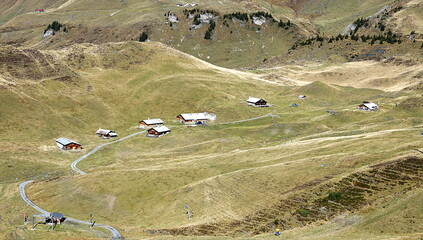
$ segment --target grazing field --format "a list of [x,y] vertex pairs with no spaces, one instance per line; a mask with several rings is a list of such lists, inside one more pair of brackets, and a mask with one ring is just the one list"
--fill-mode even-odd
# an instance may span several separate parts
[[[82,44],[59,50],[41,51],[7,48],[1,50],[26,58],[27,69],[18,68],[14,61],[5,62],[1,77],[2,114],[0,119],[2,160],[1,177],[0,229],[4,230],[6,238],[27,237],[32,238],[59,237],[64,239],[81,238],[97,238],[109,234],[100,229],[64,224],[55,231],[26,231],[22,224],[23,213],[38,214],[20,199],[16,185],[25,180],[36,180],[27,189],[27,195],[35,204],[48,211],[58,211],[76,219],[87,220],[91,212],[97,222],[115,227],[128,239],[138,239],[154,237],[166,239],[175,235],[181,239],[221,239],[225,236],[266,239],[276,227],[283,229],[283,234],[296,239],[307,238],[312,235],[318,238],[353,239],[362,237],[371,232],[375,237],[413,238],[421,234],[422,209],[410,201],[421,198],[421,153],[414,150],[421,148],[421,130],[423,123],[422,98],[420,90],[394,91],[388,86],[377,88],[356,88],[354,74],[350,76],[351,84],[342,84],[310,67],[291,68],[288,80],[265,77],[271,74],[281,74],[280,69],[243,72],[217,67],[157,43]],[[78,168],[89,174],[77,176],[70,169],[70,163],[100,144],[110,141],[98,138],[94,133],[99,128],[113,129],[122,137],[140,131],[137,127],[138,120],[161,117],[173,132],[155,140],[142,134],[104,147],[78,164]],[[188,127],[177,122],[175,116],[181,113],[205,111],[216,114],[218,119],[205,126]],[[53,141],[59,137],[67,137],[83,144],[84,150],[76,152],[59,151]],[[251,96],[263,98],[274,106],[267,108],[248,107],[244,100]],[[380,104],[380,110],[373,112],[360,111],[356,107],[365,100]],[[409,86],[407,81],[398,80],[392,86]],[[184,208],[187,203],[193,217],[189,220]],[[259,119],[238,123],[234,121],[264,116]],[[300,94],[307,95],[307,100],[297,99]],[[381,71],[379,78],[391,73]],[[348,183],[356,187],[351,193]],[[397,208],[407,209],[399,215]],[[333,192],[341,194],[332,200]],[[288,107],[295,102],[299,107]],[[389,222],[400,222],[393,227]]]
[[[103,239],[120,234],[126,239],[273,239],[275,229],[282,229],[281,239],[404,239],[423,240],[423,235],[423,131],[423,90],[422,0],[219,0],[198,0],[195,7],[177,6],[194,2],[186,0],[1,0],[0,8],[0,239]],[[32,230],[32,215],[39,214],[34,204],[44,211],[62,213],[69,219],[52,231],[50,225],[39,224]],[[146,137],[146,129],[140,129],[138,121],[160,117],[172,132],[159,138]],[[215,114],[217,118],[204,125],[189,126],[176,121],[177,114],[204,112]],[[55,140],[62,137],[82,143],[83,150],[63,151],[58,149]],[[114,130],[119,136],[114,139],[101,139],[95,133],[99,128]],[[271,107],[251,107],[245,101],[251,97],[264,98]],[[365,101],[379,105],[378,111],[362,111],[357,107]],[[91,215],[96,224],[91,229],[88,225]]]

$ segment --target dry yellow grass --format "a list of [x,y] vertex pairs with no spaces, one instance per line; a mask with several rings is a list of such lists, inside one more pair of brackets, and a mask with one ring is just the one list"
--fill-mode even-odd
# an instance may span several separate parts
[[[81,78],[66,82],[49,79],[17,81],[16,85],[3,88],[0,97],[9,104],[1,106],[7,117],[18,113],[22,121],[12,123],[9,118],[1,118],[4,133],[8,133],[0,147],[6,152],[4,162],[8,163],[19,157],[18,165],[7,173],[5,180],[17,182],[32,176],[20,168],[30,162],[36,173],[62,169],[61,178],[49,182],[41,181],[28,187],[28,196],[37,204],[49,211],[60,211],[71,217],[85,219],[91,211],[98,222],[117,227],[127,238],[153,237],[144,231],[150,229],[172,228],[230,220],[239,220],[294,194],[308,190],[300,186],[314,181],[330,182],[370,165],[410,154],[422,142],[418,127],[423,124],[421,107],[412,104],[395,107],[395,103],[419,95],[414,92],[385,92],[381,90],[352,88],[318,82],[300,87],[290,87],[263,81],[260,74],[247,73],[216,67],[156,43],[122,43],[99,45],[78,45],[58,51],[43,52],[78,73]],[[151,139],[140,136],[106,147],[77,165],[90,174],[83,176],[67,176],[68,164],[87,151],[104,142],[93,134],[98,127],[114,128],[122,136],[138,131],[134,127],[138,120],[149,117],[160,117],[172,125],[177,125],[174,118],[179,112],[209,111],[218,114],[218,122],[239,120],[271,113],[276,116],[239,124],[189,128],[174,127],[171,134],[159,139]],[[12,219],[14,224],[19,225],[19,217],[11,217],[25,210],[33,213],[12,190],[17,183],[10,183],[2,196],[1,210],[15,201],[20,202],[16,207],[5,212],[5,218]],[[82,153],[66,153],[46,146],[54,145],[54,137],[65,136],[81,142],[87,148]],[[270,108],[251,108],[242,103],[251,95],[265,98],[277,106]],[[379,112],[360,112],[355,107],[363,100],[378,101],[382,106]],[[92,233],[63,227],[59,230],[86,238]],[[188,221],[184,209],[185,203],[189,205],[195,216]],[[296,97],[304,92],[310,98],[302,102]],[[302,73],[315,72],[315,68],[301,68]],[[334,110],[341,114],[333,117],[325,110]],[[413,235],[400,227],[397,231],[407,236]],[[286,107],[294,102],[301,104],[298,108]],[[53,233],[41,233],[42,236],[53,236]],[[297,78],[293,70],[288,77]],[[33,149],[27,152],[17,153],[26,148]],[[333,81],[323,75],[321,80]],[[29,104],[34,98],[38,105]],[[13,180],[14,174],[19,175],[19,179]],[[21,127],[27,131],[19,133]],[[65,95],[65,101],[59,101]]]
[[276,79],[281,78],[294,79],[301,82],[298,84],[310,83],[316,81],[323,81],[327,83],[358,88],[367,88],[378,89],[386,91],[399,91],[405,88],[414,86],[419,84],[422,80],[421,76],[423,72],[423,64],[419,62],[412,64],[399,63],[387,61],[369,61],[364,61],[350,62],[338,64],[320,64],[312,63],[301,65],[295,65],[271,68],[269,69],[262,69],[262,74],[268,74],[270,79]]

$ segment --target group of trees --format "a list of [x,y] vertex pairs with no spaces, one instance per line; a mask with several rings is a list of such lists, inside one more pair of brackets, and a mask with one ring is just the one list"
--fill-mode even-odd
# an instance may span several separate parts
[[225,19],[236,19],[247,22],[249,19],[248,15],[247,13],[235,12],[234,13],[226,14],[222,17]]
[[283,28],[287,30],[292,26],[292,24],[289,19],[285,24],[281,19],[278,24],[278,28],[279,27]]
[[214,29],[215,29],[216,25],[215,21],[213,20],[211,20],[210,23],[209,27],[206,32],[204,38],[205,39],[210,40]]
[[395,13],[403,9],[403,7],[401,6],[394,8],[390,11],[393,13]]
[[356,34],[359,29],[363,27],[369,27],[369,19],[359,18],[352,23],[355,25],[355,29],[349,33],[351,34],[349,35],[353,35]]
[[304,46],[310,45],[317,41],[319,42],[323,42],[324,40],[324,38],[319,36],[318,34],[316,37],[309,38],[303,41],[301,41],[299,42],[294,44],[291,48],[292,50],[297,48],[299,46],[297,45]]
[[[377,35],[372,35],[374,36],[370,38],[369,36],[365,37],[367,38],[367,40],[371,39],[370,44],[372,45],[377,41],[379,41],[380,44],[382,44],[385,42],[390,43],[388,44],[393,44],[397,43],[401,45],[402,41],[398,35],[389,30],[388,32],[382,35],[381,34]],[[362,42],[363,40],[363,35],[362,37]]]
[[199,10],[197,7],[196,9],[192,9],[188,10],[189,9],[184,9],[183,12],[185,14],[186,18],[189,18],[190,15],[194,14],[199,12]]
[[381,31],[385,31],[386,25],[382,24],[384,23],[380,21],[381,22],[379,22],[375,24],[375,28],[380,30]]
[[[44,33],[45,33],[49,30],[51,30],[49,29],[53,30],[53,35],[54,33],[59,31],[63,25],[61,24],[57,21],[53,21],[51,24],[50,23],[46,29],[45,29]],[[67,30],[65,27],[64,32],[67,32]]]
[[260,11],[256,12],[250,14],[250,18],[253,19],[253,17],[263,17],[267,19],[270,19],[274,20],[274,19],[272,15],[272,14],[266,12]]
[[303,41],[298,42],[294,44],[291,48],[291,51],[295,49],[299,46],[306,46],[314,44],[316,42],[321,42],[320,46],[325,42],[332,43],[335,41],[341,41],[345,39],[349,39],[349,38],[354,41],[369,42],[370,46],[376,43],[378,40],[379,44],[381,44],[385,43],[394,44],[396,43],[401,44],[402,42],[401,38],[396,34],[389,30],[386,33],[377,35],[369,36],[371,35],[362,35],[354,34],[350,36],[348,35],[344,35],[338,34],[337,36],[333,36],[329,38],[325,38],[318,35],[315,37],[309,38]]

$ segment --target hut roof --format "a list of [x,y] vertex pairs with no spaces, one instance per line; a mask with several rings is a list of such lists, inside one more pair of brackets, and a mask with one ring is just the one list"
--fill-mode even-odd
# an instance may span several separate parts
[[105,135],[116,132],[112,130],[100,129],[98,130],[97,130],[96,134],[101,134]]
[[378,107],[378,105],[374,103],[370,102],[363,102],[363,105],[370,109],[377,109]]
[[210,118],[204,113],[188,113],[186,114],[179,114],[184,118],[182,119],[189,120],[206,120]]
[[250,98],[246,101],[252,103],[256,103],[260,101],[261,100],[263,99],[252,97],[248,97]]
[[152,128],[154,130],[159,133],[166,132],[170,131],[170,129],[165,126],[161,126]]
[[146,120],[141,120],[144,122],[148,125],[161,124],[165,123],[160,119],[148,119]]
[[57,142],[65,146],[70,144],[72,143],[80,145],[82,145],[77,142],[66,138],[61,137],[61,138],[56,139],[56,143]]

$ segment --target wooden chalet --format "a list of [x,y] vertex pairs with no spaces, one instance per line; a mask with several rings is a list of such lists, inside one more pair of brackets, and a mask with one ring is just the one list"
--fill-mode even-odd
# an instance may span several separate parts
[[263,99],[253,97],[249,97],[251,98],[247,99],[247,104],[251,106],[260,107],[269,107],[269,105],[267,105],[267,101],[266,101]]
[[56,143],[59,148],[63,150],[76,150],[83,149],[81,144],[78,143],[72,140],[65,138],[58,138],[57,140],[56,138]]
[[379,109],[379,106],[377,104],[370,102],[365,101],[357,107],[360,108],[358,109],[365,111],[375,111]]
[[113,138],[118,136],[116,132],[112,130],[100,129],[98,129],[96,133],[100,138]]
[[169,134],[171,130],[165,126],[160,126],[152,128],[147,131],[148,132],[147,136],[150,137],[158,137]]
[[146,119],[148,120],[143,120],[139,122],[140,127],[145,128],[159,126],[164,125],[164,122],[160,119]]
[[177,118],[179,122],[187,124],[202,124],[207,123],[207,121],[211,118],[205,113],[188,113],[186,114],[181,114],[176,117]]

